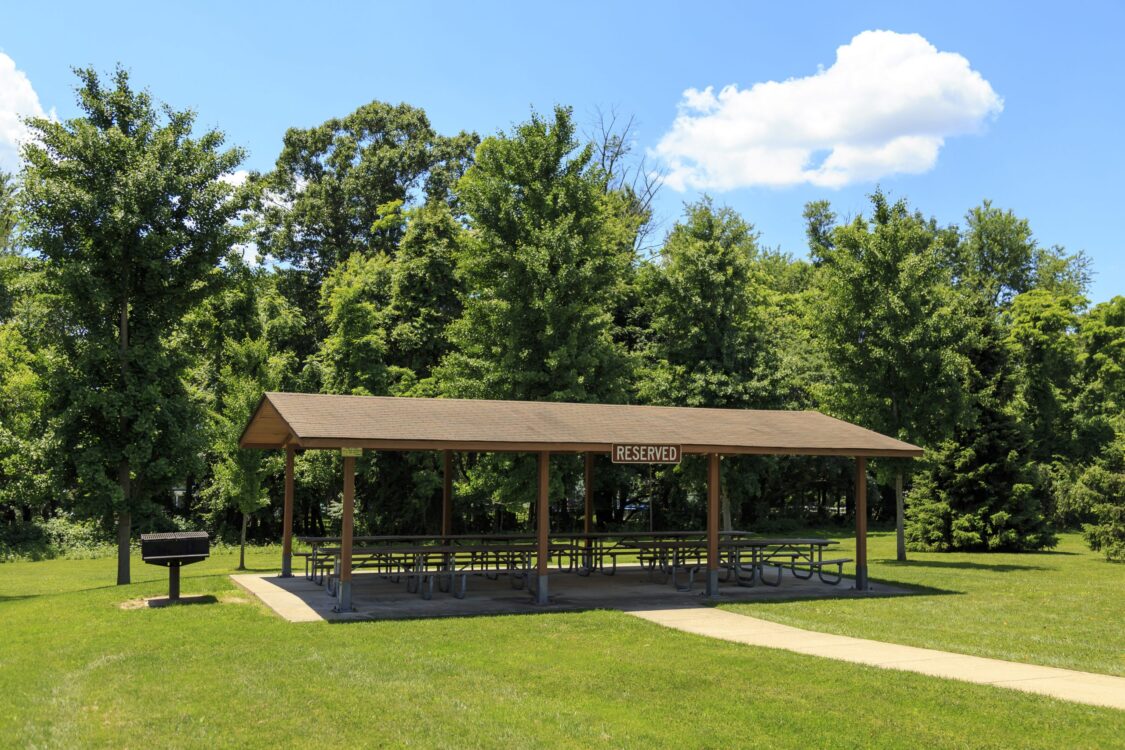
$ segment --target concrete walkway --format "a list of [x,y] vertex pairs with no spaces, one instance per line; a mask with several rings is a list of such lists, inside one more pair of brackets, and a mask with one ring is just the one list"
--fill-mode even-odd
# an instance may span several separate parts
[[779,649],[878,667],[916,672],[927,675],[1010,688],[1076,702],[1125,710],[1125,678],[979,657],[805,630],[709,607],[696,606],[658,610],[629,610],[629,614],[654,623],[687,632],[751,645]]
[[[317,622],[326,619],[304,599],[292,593],[284,587],[271,582],[271,577],[282,583],[301,584],[305,579],[296,576],[288,579],[283,579],[257,574],[232,574],[231,578],[234,583],[258,598],[267,606],[284,619],[290,622]],[[330,599],[325,607],[330,611],[331,605]]]

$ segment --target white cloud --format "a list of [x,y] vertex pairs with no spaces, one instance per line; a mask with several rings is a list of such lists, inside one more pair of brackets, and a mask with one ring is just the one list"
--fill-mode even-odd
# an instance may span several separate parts
[[38,96],[24,72],[17,69],[15,60],[0,51],[0,170],[12,172],[17,171],[20,165],[19,146],[28,138],[28,131],[21,118],[32,116],[41,117],[45,115]]
[[223,174],[219,178],[220,181],[236,188],[242,186],[247,180],[249,176],[249,170],[240,169],[232,172]]
[[985,122],[999,114],[1004,104],[988,82],[959,54],[939,51],[921,35],[867,30],[837,49],[835,64],[808,77],[756,83],[746,90],[732,84],[715,93],[712,87],[684,91],[677,118],[653,152],[667,167],[666,184],[679,191],[691,188],[721,190],[750,186],[782,187],[804,183],[833,188],[899,173],[923,173],[932,168],[947,137],[981,131]]

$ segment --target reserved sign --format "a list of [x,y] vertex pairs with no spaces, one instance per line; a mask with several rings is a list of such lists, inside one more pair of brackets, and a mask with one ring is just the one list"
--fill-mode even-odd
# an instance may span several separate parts
[[653,445],[613,444],[611,454],[612,463],[627,464],[678,464],[681,460],[681,447],[677,445]]

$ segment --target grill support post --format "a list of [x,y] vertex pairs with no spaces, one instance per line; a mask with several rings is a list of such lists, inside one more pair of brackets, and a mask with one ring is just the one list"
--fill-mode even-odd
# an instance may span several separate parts
[[180,598],[180,564],[173,564],[168,567],[169,573],[169,601],[178,601]]

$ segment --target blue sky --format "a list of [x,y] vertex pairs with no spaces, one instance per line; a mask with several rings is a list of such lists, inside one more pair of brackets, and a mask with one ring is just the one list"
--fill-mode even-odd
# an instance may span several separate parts
[[[195,108],[201,124],[218,126],[250,153],[247,168],[269,169],[287,126],[311,126],[374,99],[420,105],[440,132],[470,129],[488,135],[559,103],[572,105],[580,122],[591,124],[597,108],[635,116],[637,147],[676,176],[660,195],[657,212],[665,230],[702,190],[740,211],[759,228],[763,242],[802,257],[806,252],[801,211],[805,202],[826,197],[843,217],[860,212],[876,183],[944,223],[954,223],[984,198],[1029,219],[1039,243],[1087,251],[1096,271],[1091,297],[1097,302],[1125,292],[1125,249],[1118,219],[1125,152],[1121,139],[1125,108],[1125,70],[1118,37],[1125,24],[1125,5],[1118,3],[934,3],[923,9],[912,3],[609,3],[525,4],[511,3],[10,3],[0,13],[0,50],[15,66],[0,77],[0,155],[3,159],[4,111],[28,107],[21,71],[41,109],[66,117],[74,113],[72,66],[126,64],[137,83],[178,108]],[[754,84],[805,79],[756,89]]]

